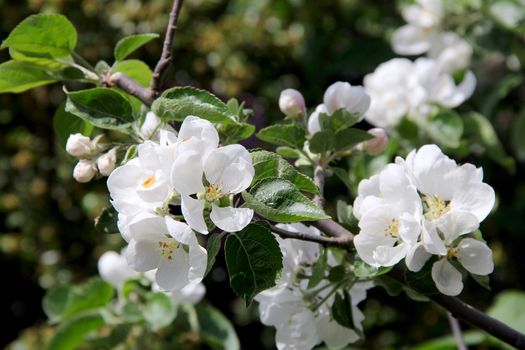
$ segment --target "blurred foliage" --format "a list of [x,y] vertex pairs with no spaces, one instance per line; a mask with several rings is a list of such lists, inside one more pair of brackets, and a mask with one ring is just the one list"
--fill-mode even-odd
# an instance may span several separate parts
[[[380,63],[394,57],[388,42],[389,34],[403,23],[398,10],[403,1],[332,0],[324,1],[290,0],[186,0],[176,35],[175,62],[169,73],[169,85],[190,85],[209,89],[225,99],[236,96],[255,111],[254,121],[259,129],[279,119],[277,100],[280,90],[289,87],[299,88],[311,108],[318,104],[326,87],[336,79],[357,83]],[[52,131],[51,116],[65,97],[59,84],[35,89],[22,95],[0,95],[0,260],[4,271],[5,295],[0,309],[5,326],[0,343],[4,345],[21,336],[20,348],[40,348],[50,331],[40,304],[44,291],[61,283],[83,281],[96,273],[96,260],[104,250],[121,247],[119,235],[102,235],[94,230],[93,220],[108,203],[104,180],[85,185],[76,183],[71,176],[73,161],[58,146]],[[487,182],[495,188],[499,202],[495,212],[484,222],[483,233],[494,252],[496,271],[491,276],[491,293],[483,290],[473,281],[467,282],[463,297],[484,310],[498,292],[505,289],[525,289],[525,279],[519,271],[524,264],[525,228],[525,119],[523,72],[525,61],[525,4],[519,0],[461,0],[447,3],[454,13],[448,21],[469,39],[475,50],[473,69],[478,79],[478,88],[470,102],[459,110],[478,110],[492,123],[505,149],[518,163],[514,175],[490,160],[481,147],[474,145],[468,161],[483,166]],[[75,25],[79,33],[79,53],[93,65],[100,60],[112,61],[114,44],[125,35],[153,32],[164,33],[170,5],[167,0],[38,0],[12,1],[0,0],[0,38],[5,38],[11,29],[25,17],[36,12],[53,12],[65,14]],[[430,304],[417,304],[403,296],[391,297],[379,288],[373,290],[365,306],[365,340],[358,346],[371,349],[407,347],[450,332],[443,312]],[[254,305],[246,310],[241,300],[235,298],[226,281],[224,256],[219,254],[216,266],[207,277],[208,301],[219,308],[235,324],[243,349],[273,349],[273,330],[259,325]],[[352,201],[351,189],[347,192],[334,175],[327,183],[328,203],[334,214],[336,200]],[[162,39],[155,39],[131,55],[154,67],[162,48]],[[369,176],[374,164],[356,159],[359,177]],[[392,157],[392,152],[375,160],[376,169]],[[0,53],[0,61],[6,61],[9,54],[5,50]],[[257,142],[251,138],[246,143],[253,147]]]

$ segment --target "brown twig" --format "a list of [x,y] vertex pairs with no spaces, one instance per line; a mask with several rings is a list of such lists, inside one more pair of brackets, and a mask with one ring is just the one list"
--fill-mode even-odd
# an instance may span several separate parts
[[288,239],[297,239],[305,241],[315,242],[328,246],[337,247],[346,249],[350,248],[352,244],[352,240],[345,237],[327,237],[315,235],[307,232],[295,232],[286,230],[278,227],[274,225],[271,225],[271,230],[278,235],[283,238]]
[[146,106],[151,106],[153,99],[153,95],[150,89],[143,87],[139,83],[120,72],[116,72],[105,77],[104,84],[107,86],[115,86],[130,94],[136,97],[142,101]]
[[157,97],[160,93],[162,89],[162,81],[163,75],[171,63],[173,58],[172,51],[174,36],[176,29],[177,23],[183,0],[174,0],[171,11],[170,10],[169,20],[163,45],[163,50],[160,58],[153,72],[150,88],[153,98]]

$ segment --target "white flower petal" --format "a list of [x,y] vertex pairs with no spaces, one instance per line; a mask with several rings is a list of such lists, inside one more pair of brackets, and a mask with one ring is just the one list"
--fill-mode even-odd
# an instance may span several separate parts
[[381,266],[392,266],[396,264],[405,257],[408,251],[409,247],[406,243],[402,243],[395,246],[389,246],[383,245],[376,247],[373,253],[373,257],[376,262]]
[[184,287],[189,283],[188,277],[189,263],[189,255],[181,248],[177,248],[172,255],[171,261],[164,257],[161,258],[155,278],[156,282],[162,290],[169,291],[182,289]]
[[189,282],[193,284],[201,282],[204,277],[207,266],[207,250],[201,247],[196,240],[194,243],[189,245],[189,263],[190,267],[188,273],[188,278]]
[[202,200],[198,200],[193,198],[189,196],[181,195],[181,210],[185,220],[190,227],[194,230],[198,232],[203,234],[207,234],[208,230],[204,218],[204,210],[205,202]]
[[470,272],[477,275],[486,275],[493,272],[494,266],[491,249],[483,242],[470,238],[465,238],[460,243],[457,248],[458,249],[457,256],[458,259],[464,268]]
[[177,157],[172,167],[171,176],[171,182],[175,189],[179,193],[188,195],[198,193],[202,193],[204,190],[202,179],[204,171],[203,172],[202,159],[203,155],[194,150],[188,150]]
[[136,271],[141,272],[145,272],[157,268],[159,264],[160,260],[160,255],[158,249],[158,242],[147,240],[141,240],[137,241],[132,239],[129,244],[126,250],[126,258],[129,265]]
[[454,296],[459,295],[463,288],[462,276],[461,273],[457,270],[449,263],[447,259],[441,259],[434,263],[432,269],[431,274],[434,281],[438,290],[445,295]]
[[102,279],[106,281],[116,288],[121,288],[122,285],[126,280],[137,276],[137,273],[131,269],[131,267],[127,264],[126,257],[113,251],[107,251],[99,258],[98,263],[98,270],[100,275]]
[[427,221],[425,221],[423,227],[421,237],[421,241],[426,251],[432,254],[445,256],[447,253],[447,249],[442,239],[440,238],[434,225]]
[[430,41],[431,34],[426,29],[407,24],[397,29],[393,34],[391,40],[392,47],[394,52],[401,55],[418,55],[427,52],[431,48]]
[[190,227],[185,223],[180,222],[175,220],[169,216],[165,216],[165,221],[167,229],[170,235],[179,242],[186,245],[192,244],[197,241],[194,233]]
[[204,164],[204,170],[207,180],[212,184],[219,184],[224,194],[235,193],[239,193],[248,188],[252,181],[255,172],[252,163],[251,157],[248,151],[242,146],[238,144],[224,146],[214,150],[207,158]]
[[252,218],[254,213],[252,209],[246,208],[222,207],[212,204],[212,210],[210,216],[211,220],[222,230],[229,232],[236,232],[241,230],[249,224]]
[[452,243],[455,239],[461,235],[469,233],[474,231],[478,229],[479,225],[479,221],[472,213],[468,212],[455,210],[448,213],[443,216],[436,221],[437,226],[444,235],[445,241],[448,244]]
[[479,222],[483,221],[493,208],[495,201],[495,193],[492,187],[484,183],[473,183],[468,185],[465,190],[457,192],[452,199],[450,205],[453,210],[464,211],[470,212],[478,218]]
[[407,267],[410,271],[416,272],[420,271],[431,256],[431,254],[427,252],[421,243],[412,246],[407,253],[405,260]]
[[132,219],[129,225],[129,232],[131,237],[136,240],[145,240],[156,241],[160,239],[165,238],[169,233],[166,226],[165,219],[157,215],[149,213],[140,213]]

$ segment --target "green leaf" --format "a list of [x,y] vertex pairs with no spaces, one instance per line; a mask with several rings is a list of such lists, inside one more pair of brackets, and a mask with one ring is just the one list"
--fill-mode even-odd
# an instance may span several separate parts
[[[426,341],[411,348],[414,350],[457,350],[457,341],[454,336],[446,336]],[[463,340],[466,346],[474,346],[482,343],[486,340],[487,336],[484,332],[475,330],[470,330],[462,333]]]
[[176,316],[176,309],[174,304],[170,298],[166,293],[162,292],[158,292],[148,295],[144,311],[144,318],[148,323],[150,327],[154,332],[172,323]]
[[53,126],[55,134],[61,147],[65,149],[65,147],[67,140],[71,134],[80,133],[86,136],[90,135],[93,129],[92,125],[84,120],[72,114],[65,111],[65,101],[58,107],[53,118]]
[[521,86],[524,78],[523,74],[507,74],[500,80],[490,85],[493,87],[488,96],[488,97],[484,99],[483,104],[481,108],[481,113],[486,116],[490,117],[494,115],[494,111],[498,104],[512,91],[518,87]]
[[228,319],[216,309],[208,305],[200,304],[195,306],[200,330],[200,335],[203,341],[213,349],[224,350],[236,350],[240,349],[240,343],[234,328]]
[[152,105],[152,111],[164,121],[168,121],[172,120],[181,121],[190,115],[197,116],[215,123],[237,123],[237,116],[230,111],[225,103],[209,92],[191,87],[175,87],[164,92]]
[[51,322],[63,321],[71,318],[82,312],[96,309],[107,305],[114,295],[114,290],[112,286],[106,282],[98,278],[93,278],[88,281],[78,286],[59,286],[50,290],[43,299],[43,308]]
[[98,232],[102,233],[107,234],[119,233],[119,229],[117,224],[118,218],[118,212],[110,205],[102,210],[101,214],[95,219],[95,228]]
[[233,124],[227,123],[229,124],[221,124],[218,130],[220,135],[220,139],[223,140],[222,144],[225,145],[238,143],[238,141],[246,139],[253,135],[255,131],[255,126],[251,124],[247,123],[241,123]]
[[131,35],[119,40],[115,47],[114,52],[115,59],[118,61],[121,61],[133,52],[150,41],[159,37],[159,35],[155,33],[148,33],[142,34]]
[[58,81],[57,77],[52,75],[42,68],[30,63],[21,61],[7,61],[7,62],[0,64],[0,93],[12,92],[13,93],[19,93],[27,90],[36,87],[52,83]]
[[326,130],[315,133],[310,140],[309,144],[309,148],[311,152],[316,153],[321,153],[333,150],[335,149],[335,136],[333,132],[329,130]]
[[490,277],[487,275],[478,275],[470,273],[470,276],[482,287],[489,291],[491,290],[490,285]]
[[353,271],[356,276],[362,278],[370,278],[379,276],[388,273],[393,267],[374,267],[361,260],[357,255],[354,260],[353,267]]
[[71,350],[75,349],[84,342],[84,339],[89,335],[103,327],[105,324],[104,318],[98,313],[89,313],[80,315],[63,323],[59,326],[47,345],[47,349],[52,350]]
[[347,227],[357,227],[357,221],[353,215],[353,207],[345,202],[341,200],[337,200],[336,206],[338,222]]
[[271,233],[268,227],[257,224],[250,224],[241,231],[228,235],[225,244],[225,256],[230,279],[230,284],[235,293],[245,301],[246,305],[251,304],[254,296],[264,290],[273,287],[278,279],[282,268],[282,254],[275,236]]
[[207,245],[207,266],[205,274],[205,276],[210,272],[215,262],[216,258],[217,255],[221,247],[221,242],[222,238],[225,234],[225,232],[221,232],[223,233],[215,234],[211,235],[208,240]]
[[428,121],[426,128],[428,135],[436,142],[446,147],[455,148],[459,147],[461,137],[463,133],[464,126],[461,117],[453,111],[442,111],[431,117]]
[[134,60],[126,60],[118,62],[113,66],[112,71],[115,72],[120,72],[139,83],[141,86],[148,87],[152,76],[152,72],[148,65],[141,61],[133,59]]
[[491,123],[483,116],[474,112],[466,114],[463,118],[465,129],[465,137],[472,143],[476,143],[482,146],[489,157],[494,161],[507,169],[512,174],[515,170],[515,163],[514,159],[508,156],[503,147]]
[[327,279],[331,282],[337,282],[342,280],[343,279],[348,277],[348,273],[347,269],[343,263],[342,265],[338,265],[330,268],[330,270]]
[[337,167],[330,167],[331,171],[343,182],[348,189],[352,189],[353,187],[351,182],[350,181],[350,176],[348,172],[345,169]]
[[294,148],[302,149],[305,139],[305,130],[297,125],[287,124],[280,124],[267,127],[261,130],[257,133],[257,137],[261,140],[266,142],[280,146],[286,146]]
[[289,222],[312,221],[331,218],[323,212],[324,211],[315,205],[311,200],[306,197],[288,180],[276,178],[267,178],[260,181],[249,192],[243,192],[243,196],[247,206],[253,209],[259,214],[267,219],[278,222]]
[[98,127],[106,129],[120,129],[121,131],[125,128],[129,127],[134,120],[132,114],[132,108],[129,102],[119,93],[110,89],[100,88],[92,88],[94,89],[83,90],[75,92],[68,92],[65,110],[89,122]]
[[18,24],[3,42],[1,48],[9,47],[19,51],[26,55],[41,57],[45,57],[56,58],[69,56],[76,46],[77,40],[77,33],[73,25],[67,18],[62,15],[56,14],[36,14],[28,17]]
[[387,275],[381,275],[374,279],[374,281],[375,285],[379,286],[385,289],[389,296],[396,296],[400,294],[404,289],[404,285],[402,283],[395,279]]
[[349,129],[344,129],[336,133],[335,138],[335,150],[340,152],[351,149],[358,144],[365,141],[372,139],[374,136],[365,131],[359,129],[353,128],[347,128]]
[[[487,314],[499,320],[519,332],[525,333],[525,292],[516,290],[507,290],[498,294],[493,305],[488,309]],[[514,349],[500,341],[492,338],[497,342],[505,349]]]
[[259,150],[251,153],[252,161],[255,171],[255,175],[252,182],[254,184],[263,179],[271,177],[282,178],[287,180],[294,184],[299,190],[311,193],[318,194],[319,190],[311,178],[301,173],[284,159],[278,155],[272,152],[261,150]]
[[311,271],[311,276],[308,282],[307,288],[309,289],[313,288],[319,284],[325,277],[325,273],[327,265],[327,249],[323,247],[322,253],[318,260],[313,263]]
[[432,266],[436,259],[429,259],[424,266],[420,271],[416,272],[409,271],[407,268],[404,275],[407,285],[415,291],[424,295],[431,295],[439,293],[432,279],[431,272]]
[[351,297],[347,290],[343,290],[343,296],[339,293],[335,294],[334,302],[331,309],[333,318],[336,322],[342,326],[347,328],[356,329],[353,322]]
[[320,125],[322,130],[330,130],[335,133],[339,131],[350,127],[356,124],[359,120],[360,116],[353,114],[349,113],[345,108],[336,111],[330,116],[324,113],[320,113],[319,118]]
[[276,153],[285,158],[289,158],[296,159],[301,157],[301,153],[298,151],[292,148],[284,146],[277,147],[276,152]]

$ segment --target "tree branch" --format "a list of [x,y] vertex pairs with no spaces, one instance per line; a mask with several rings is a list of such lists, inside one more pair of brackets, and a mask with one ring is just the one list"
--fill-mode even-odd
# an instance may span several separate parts
[[446,313],[452,331],[456,342],[457,348],[459,350],[467,350],[467,348],[464,341],[462,333],[461,328],[457,319],[448,311]]
[[313,202],[322,209],[324,206],[324,189],[326,173],[324,168],[319,164],[316,164],[314,168],[314,176],[313,178],[315,183],[319,190],[319,195],[317,195],[313,198]]
[[104,85],[111,87],[115,86],[132,95],[136,97],[143,102],[146,106],[151,106],[153,99],[153,95],[150,89],[143,87],[139,83],[120,72],[118,72],[105,76]]
[[329,236],[334,237],[344,238],[349,240],[353,240],[354,236],[352,233],[336,222],[330,219],[327,220],[321,220],[313,222],[312,221],[312,225]]
[[314,235],[310,233],[304,232],[295,232],[286,230],[278,227],[274,225],[270,225],[272,232],[276,233],[281,237],[285,239],[296,239],[318,243],[329,246],[347,249],[351,247],[352,243],[352,240],[345,237],[327,237]]
[[150,88],[153,98],[158,96],[162,89],[162,78],[164,73],[171,63],[173,58],[172,53],[172,49],[175,32],[179,15],[183,1],[184,0],[174,0],[171,11],[170,10],[169,20],[163,45],[163,50],[160,58],[153,72]]

